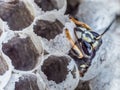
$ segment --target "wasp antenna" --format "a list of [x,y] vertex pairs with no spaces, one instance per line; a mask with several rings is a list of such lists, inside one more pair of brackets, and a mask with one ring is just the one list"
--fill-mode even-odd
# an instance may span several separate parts
[[114,19],[106,29],[103,33],[96,38],[98,41],[101,37],[102,38],[103,35],[109,30],[113,23],[114,23],[115,19]]
[[98,35],[100,36],[96,37],[96,40],[98,40],[102,38],[102,35]]

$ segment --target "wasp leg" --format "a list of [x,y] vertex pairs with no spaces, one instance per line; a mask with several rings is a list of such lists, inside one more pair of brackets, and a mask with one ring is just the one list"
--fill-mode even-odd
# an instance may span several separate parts
[[91,30],[91,27],[84,23],[77,20],[71,16],[69,16],[70,20],[74,22],[75,24],[87,29],[87,30]]
[[68,29],[65,29],[65,33],[67,38],[70,42],[72,46],[72,47],[77,54],[78,54],[78,58],[83,58],[84,57],[82,52],[75,44],[75,43],[71,37]]
[[72,48],[69,53],[71,53],[69,54],[73,57],[75,57],[80,58],[77,56],[79,56],[73,48]]
[[75,36],[77,39],[77,41],[76,42],[78,47],[82,52],[83,56],[86,58],[90,58],[90,56],[86,55],[81,47],[82,47],[82,43],[80,42],[78,42],[78,38],[79,39],[76,32],[76,28],[74,28],[74,32]]

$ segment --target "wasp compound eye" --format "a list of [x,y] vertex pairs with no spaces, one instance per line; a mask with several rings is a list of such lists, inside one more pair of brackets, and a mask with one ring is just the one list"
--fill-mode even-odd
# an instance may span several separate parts
[[93,33],[94,38],[94,42],[91,43],[94,50],[98,50],[102,43],[102,39],[101,38],[99,39],[96,38],[100,36],[98,33],[91,31],[92,35]]
[[92,42],[94,37],[93,34],[88,31],[85,31],[82,36],[82,39],[88,42]]
[[89,43],[85,41],[83,41],[82,44],[82,48],[85,54],[88,54],[86,55],[91,56],[92,52],[92,48],[90,44],[91,43]]

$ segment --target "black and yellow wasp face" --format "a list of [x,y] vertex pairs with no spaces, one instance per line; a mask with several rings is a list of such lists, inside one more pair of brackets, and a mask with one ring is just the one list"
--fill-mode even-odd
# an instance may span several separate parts
[[88,56],[89,59],[93,57],[94,53],[94,52],[98,50],[102,43],[102,39],[98,37],[101,36],[97,33],[92,31],[85,30],[84,28],[79,27],[75,28],[75,31],[74,32],[77,39],[77,43],[78,43],[82,46],[78,48],[82,48],[81,49],[83,53],[84,54],[86,54],[84,56],[85,58],[88,58],[86,57],[85,56]]
[[91,28],[86,24],[82,22],[78,21],[72,17],[70,15],[70,20],[74,22],[76,25],[76,27],[74,29],[74,34],[76,38],[76,41],[73,40],[68,29],[66,27],[65,32],[67,38],[71,44],[72,47],[69,53],[69,54],[76,62],[77,63],[80,74],[80,76],[82,76],[83,77],[85,73],[91,64],[92,60],[93,59],[95,55],[97,50],[98,50],[102,43],[102,38],[101,40],[102,35],[108,30],[106,30],[100,35],[97,33],[91,30]]
[[79,69],[80,75],[80,76],[84,76],[84,74],[87,70],[91,64],[92,60],[93,59],[95,55],[97,50],[98,50],[102,43],[102,41],[101,36],[97,33],[93,31],[87,30],[84,28],[80,27],[76,27],[75,29],[74,27],[74,34],[76,38],[76,41],[73,41],[71,37],[68,29],[66,29],[66,35],[72,46],[72,48],[69,53],[69,54],[73,59],[74,57],[74,59],[77,63]]

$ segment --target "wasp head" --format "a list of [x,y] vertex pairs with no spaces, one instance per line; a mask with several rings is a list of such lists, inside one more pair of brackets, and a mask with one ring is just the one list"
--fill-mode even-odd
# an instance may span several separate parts
[[79,28],[79,27],[75,29],[75,35],[77,39],[77,41],[82,47],[82,49],[85,55],[86,54],[88,56],[90,56],[90,58],[94,56],[92,55],[98,50],[102,43],[102,39],[101,39],[99,34],[93,31],[82,29],[84,28]]

